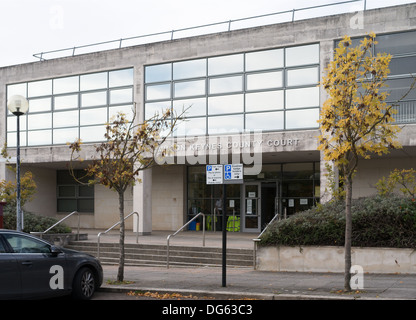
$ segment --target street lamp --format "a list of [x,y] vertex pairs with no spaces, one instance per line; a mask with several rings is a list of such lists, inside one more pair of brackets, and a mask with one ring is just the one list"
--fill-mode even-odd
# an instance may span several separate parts
[[25,114],[28,110],[29,105],[27,99],[20,95],[14,95],[8,100],[7,107],[10,112],[17,116],[17,135],[16,168],[17,191],[16,204],[16,230],[22,231],[23,227],[23,215],[21,210],[20,179],[20,116]]

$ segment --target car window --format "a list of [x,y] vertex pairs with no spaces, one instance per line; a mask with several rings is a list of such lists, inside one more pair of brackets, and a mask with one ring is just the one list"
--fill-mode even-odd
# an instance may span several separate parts
[[0,253],[6,253],[6,249],[3,244],[2,240],[0,238]]
[[35,239],[30,238],[22,235],[8,234],[4,234],[5,238],[12,248],[15,253],[50,253],[50,247],[49,245]]

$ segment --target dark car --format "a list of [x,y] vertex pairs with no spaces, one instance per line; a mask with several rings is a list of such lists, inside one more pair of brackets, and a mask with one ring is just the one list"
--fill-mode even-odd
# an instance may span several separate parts
[[86,300],[91,298],[96,290],[101,286],[103,278],[103,271],[100,262],[94,257],[84,253],[55,246],[43,240],[25,233],[11,230],[0,229],[0,299],[36,299],[68,295],[72,294],[74,298]]

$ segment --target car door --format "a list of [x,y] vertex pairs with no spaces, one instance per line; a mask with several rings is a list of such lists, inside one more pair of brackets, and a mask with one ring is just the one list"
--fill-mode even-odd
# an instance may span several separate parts
[[34,298],[53,295],[58,295],[66,289],[64,286],[64,281],[65,259],[64,254],[53,254],[51,251],[51,245],[45,242],[32,237],[26,236],[22,234],[4,234],[6,240],[13,249],[15,258],[21,275],[21,286],[22,296],[26,298]]
[[19,275],[17,262],[14,256],[8,249],[7,245],[5,244],[0,235],[0,299],[15,299],[20,295],[21,287],[20,275]]

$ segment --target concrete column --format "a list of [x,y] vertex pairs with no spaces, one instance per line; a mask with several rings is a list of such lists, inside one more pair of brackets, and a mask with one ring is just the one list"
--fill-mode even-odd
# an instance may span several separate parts
[[140,235],[147,235],[151,234],[152,230],[152,169],[150,168],[140,172],[139,178],[142,182],[137,182],[133,189],[133,210],[139,213],[139,220],[135,214],[134,216],[133,225],[133,230],[135,233],[138,229]]

